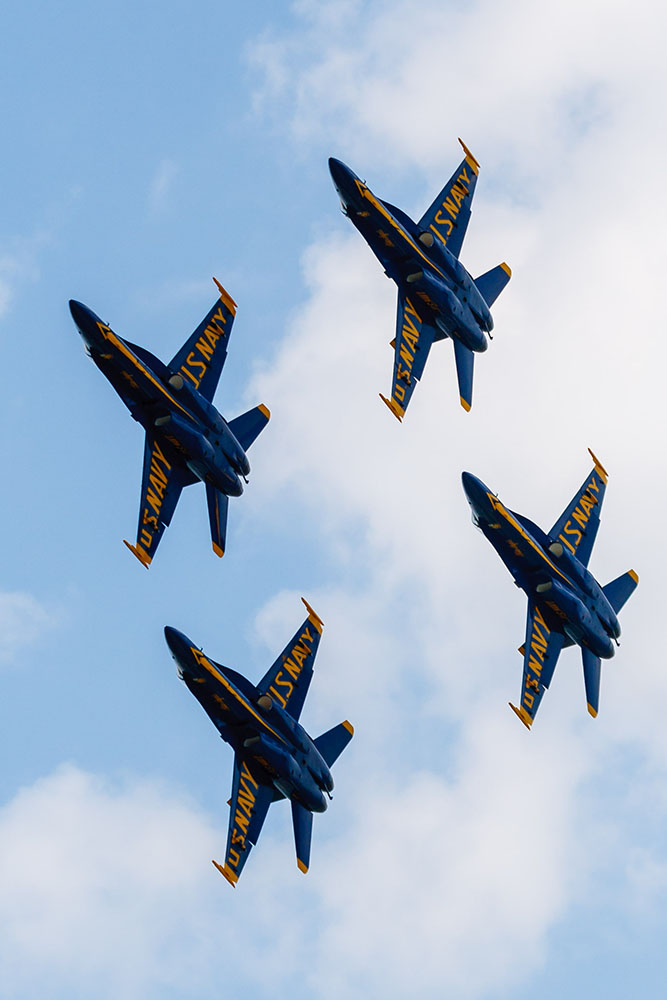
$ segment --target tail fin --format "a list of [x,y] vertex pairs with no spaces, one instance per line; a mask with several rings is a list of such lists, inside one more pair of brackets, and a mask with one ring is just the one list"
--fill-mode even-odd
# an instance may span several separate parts
[[211,484],[206,483],[206,492],[213,550],[217,556],[222,557],[225,551],[228,508],[228,497],[217,490]]
[[308,872],[310,857],[313,813],[292,799],[291,804],[297,862],[298,868],[304,873]]
[[481,275],[474,280],[475,285],[489,307],[491,307],[509,281],[511,276],[511,270],[507,264],[503,262],[489,271]]
[[638,583],[638,577],[634,570],[630,570],[602,588],[604,593],[615,612],[618,613],[625,604],[636,588]]
[[249,448],[259,435],[270,419],[270,412],[264,404],[260,405],[246,412],[228,423],[230,429],[245,452]]
[[326,732],[314,740],[315,745],[328,767],[330,768],[350,742],[354,733],[354,729],[348,721],[345,721]]
[[472,405],[472,395],[474,364],[474,353],[461,341],[457,337],[453,337],[454,349],[461,406],[469,413]]
[[599,705],[599,698],[601,671],[601,660],[586,647],[582,647],[583,669],[588,711],[591,716],[596,717],[598,713]]

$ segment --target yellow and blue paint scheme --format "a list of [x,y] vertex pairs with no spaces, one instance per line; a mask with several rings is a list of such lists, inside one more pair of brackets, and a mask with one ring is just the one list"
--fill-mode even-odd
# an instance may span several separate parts
[[232,886],[236,885],[251,849],[256,844],[270,804],[286,797],[291,805],[298,868],[305,873],[309,868],[313,813],[325,811],[334,786],[330,768],[351,740],[353,733],[352,725],[346,721],[313,740],[298,722],[309,687],[323,626],[321,619],[304,600],[309,615],[257,686],[241,674],[210,659],[184,634],[169,626],[165,627],[165,637],[181,678],[206,712],[221,736],[235,750],[234,771],[226,852],[224,864],[213,863]]
[[362,180],[339,159],[329,158],[329,169],[344,212],[363,236],[385,271],[398,287],[396,334],[393,343],[395,355],[391,394],[389,398],[381,397],[398,419],[402,420],[417,382],[421,379],[432,343],[448,337],[453,341],[461,406],[469,412],[472,405],[474,354],[486,351],[493,324],[490,308],[509,280],[512,272],[504,262],[474,280],[458,259],[469,220],[480,165],[460,139],[466,156],[433,203],[417,223],[395,206],[376,197]]
[[246,452],[271,417],[263,404],[227,423],[212,402],[225,361],[236,305],[218,281],[219,299],[167,366],[144,348],[122,339],[88,307],[73,299],[69,302],[71,314],[90,356],[146,432],[139,522],[135,544],[125,543],[144,566],[148,569],[165,529],[170,522],[183,488],[197,481],[205,482],[213,551],[221,557],[225,550],[228,497],[241,495],[251,469]]
[[531,520],[506,508],[494,493],[470,472],[462,473],[463,487],[472,511],[473,521],[494,547],[512,575],[516,585],[526,593],[528,606],[525,640],[520,650],[524,660],[520,706],[510,705],[527,728],[531,727],[545,690],[549,687],[560,652],[565,647],[576,644],[581,647],[588,712],[594,717],[598,714],[601,660],[613,657],[621,631],[617,615],[637,586],[638,576],[632,569],[602,588],[587,568],[600,523],[600,512],[607,484],[607,473],[592,452],[593,469],[562,514],[547,534]]

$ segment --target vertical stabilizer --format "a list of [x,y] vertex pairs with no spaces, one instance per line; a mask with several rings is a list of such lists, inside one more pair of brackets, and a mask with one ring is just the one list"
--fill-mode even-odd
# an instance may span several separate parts
[[309,869],[313,813],[292,799],[291,803],[297,862],[299,870],[306,874]]
[[596,717],[599,709],[599,697],[601,673],[601,659],[586,647],[582,647],[582,651],[584,678],[588,712],[591,716]]
[[206,493],[213,549],[216,555],[222,557],[225,551],[228,508],[228,497],[214,488],[210,483],[206,483]]

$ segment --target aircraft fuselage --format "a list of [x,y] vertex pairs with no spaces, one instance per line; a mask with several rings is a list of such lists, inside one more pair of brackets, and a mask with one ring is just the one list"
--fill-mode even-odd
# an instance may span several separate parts
[[274,787],[281,795],[295,800],[313,812],[324,812],[327,807],[327,795],[334,787],[331,771],[305,730],[269,695],[258,696],[254,686],[239,674],[211,661],[182,632],[166,626],[165,636],[181,678],[209,716],[224,740],[246,759],[253,762],[253,771],[262,775],[264,784]]
[[617,616],[595,578],[558,540],[553,541],[536,525],[508,510],[492,492],[475,476],[465,471],[462,475],[464,489],[471,508],[474,522],[494,547],[512,575],[516,584],[524,591],[531,602],[538,606],[549,628],[563,634],[574,643],[588,648],[597,656],[609,660],[615,653],[615,642],[621,631]]
[[[168,463],[165,452],[171,456],[176,452],[182,462],[200,481],[207,482],[228,496],[240,496],[243,492],[242,478],[249,474],[250,467],[247,455],[217,409],[179,372],[172,372],[158,359],[143,349],[139,349],[120,338],[93,312],[81,303],[71,300],[70,306],[71,313],[92,360],[110,382],[133,416],[159,442],[167,445],[162,450],[164,463]],[[165,471],[157,469],[158,480]]]
[[422,306],[423,319],[439,330],[438,340],[447,336],[459,338],[470,350],[480,353],[488,349],[487,335],[493,328],[493,320],[488,306],[465,267],[448,249],[439,237],[430,232],[420,232],[419,227],[404,213],[378,199],[362,181],[341,161],[331,158],[329,162],[330,172],[344,211],[369,245],[389,276],[405,294],[418,299]]

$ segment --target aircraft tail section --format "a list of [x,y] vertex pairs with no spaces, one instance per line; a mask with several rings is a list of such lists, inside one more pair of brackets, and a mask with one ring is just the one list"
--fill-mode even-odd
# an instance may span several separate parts
[[230,429],[245,452],[251,446],[270,420],[270,412],[264,404],[260,405],[246,412],[228,423]]
[[474,367],[474,353],[461,341],[457,337],[453,337],[454,348],[460,399],[460,403],[465,410],[469,412],[472,405],[472,394]]
[[625,604],[636,588],[638,583],[638,577],[634,570],[630,570],[619,577],[602,588],[604,593],[615,612],[618,613]]
[[292,799],[291,804],[297,862],[299,870],[306,874],[309,867],[312,832],[313,813]]
[[481,275],[474,280],[475,285],[489,307],[491,307],[510,280],[511,274],[511,270],[507,264],[503,262],[497,266]]
[[328,767],[332,766],[350,742],[354,733],[354,729],[348,721],[345,721],[326,732],[314,740],[315,745]]
[[583,669],[588,711],[591,716],[595,718],[597,716],[599,707],[599,697],[601,673],[601,660],[590,650],[586,647],[582,647]]
[[213,549],[216,555],[223,557],[225,549],[228,509],[228,497],[217,490],[210,484],[206,482],[206,493]]

